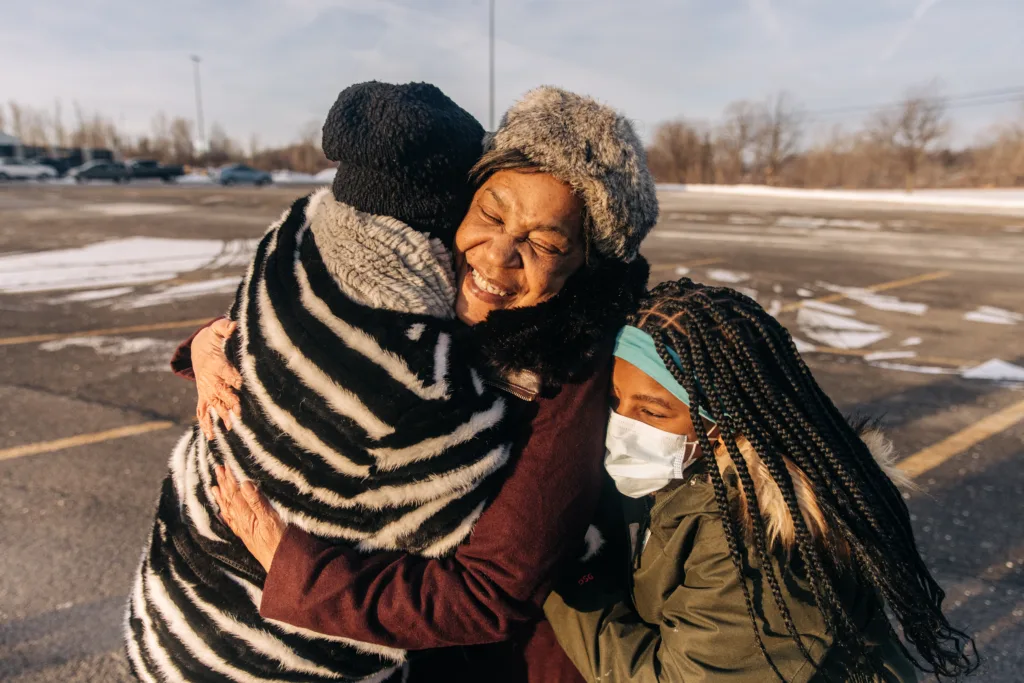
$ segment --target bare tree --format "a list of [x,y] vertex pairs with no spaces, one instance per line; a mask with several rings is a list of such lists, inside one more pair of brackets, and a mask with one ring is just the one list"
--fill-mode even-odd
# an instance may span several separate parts
[[649,168],[656,179],[661,182],[676,183],[684,183],[700,179],[703,141],[697,129],[687,121],[679,119],[661,124],[656,128],[653,142],[647,150]]
[[59,147],[67,147],[69,142],[68,137],[68,133],[63,120],[62,102],[58,99],[54,101],[54,108],[52,120],[54,144]]
[[168,131],[170,142],[170,150],[172,157],[176,163],[189,163],[193,161],[195,154],[192,132],[192,125],[190,121],[181,117],[175,117],[170,123]]
[[804,125],[804,117],[801,109],[787,92],[782,91],[769,98],[760,109],[759,120],[755,134],[756,156],[758,165],[764,175],[765,183],[771,185],[775,183],[786,161],[798,151]]
[[902,166],[905,174],[905,189],[910,193],[916,185],[918,172],[925,154],[945,135],[948,129],[945,100],[941,96],[937,85],[933,83],[927,86],[910,90],[897,109],[879,111],[869,125],[870,134],[877,142],[889,150]]
[[16,102],[10,100],[9,106],[12,134],[24,143],[25,139],[24,121],[23,108]]
[[715,141],[716,152],[719,159],[717,165],[726,183],[741,183],[746,177],[754,155],[755,134],[758,128],[760,112],[758,106],[749,101],[741,100],[729,104],[724,111],[724,120],[716,132]]

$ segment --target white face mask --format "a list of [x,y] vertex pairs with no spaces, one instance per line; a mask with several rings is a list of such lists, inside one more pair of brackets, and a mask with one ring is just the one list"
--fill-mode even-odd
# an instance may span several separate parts
[[698,443],[684,435],[673,434],[656,428],[640,421],[612,412],[607,428],[605,467],[620,492],[627,496],[638,498],[662,488],[672,480],[682,478],[684,470],[696,459]]

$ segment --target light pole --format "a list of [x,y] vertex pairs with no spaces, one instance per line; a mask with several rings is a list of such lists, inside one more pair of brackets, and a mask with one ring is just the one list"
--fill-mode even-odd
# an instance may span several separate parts
[[199,68],[200,62],[200,57],[196,55],[191,55],[191,59],[194,64],[194,80],[196,107],[196,121],[198,140],[201,150],[196,150],[201,153],[205,151],[206,143],[202,110],[201,92]]
[[495,0],[490,0],[489,5],[489,112],[489,131],[495,130],[495,23]]

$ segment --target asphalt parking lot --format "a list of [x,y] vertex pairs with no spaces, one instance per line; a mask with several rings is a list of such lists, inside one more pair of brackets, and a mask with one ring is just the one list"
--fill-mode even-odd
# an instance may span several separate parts
[[[193,386],[171,375],[166,366],[172,348],[199,325],[225,311],[257,238],[304,188],[0,185],[0,643],[0,679],[7,681],[128,681],[120,643],[120,626],[126,595],[144,541],[168,453],[195,410]],[[844,410],[880,417],[919,487],[907,495],[921,549],[946,590],[950,619],[974,634],[985,663],[976,681],[1020,682],[1024,666],[1024,317],[1024,216],[942,214],[908,209],[665,194],[660,224],[644,246],[657,281],[682,275],[747,291],[792,330],[819,380]]]

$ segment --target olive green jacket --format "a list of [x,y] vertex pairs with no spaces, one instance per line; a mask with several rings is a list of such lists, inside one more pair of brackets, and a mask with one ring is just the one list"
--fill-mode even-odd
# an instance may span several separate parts
[[[633,576],[633,606],[628,599],[591,612],[571,609],[559,594],[552,594],[543,607],[563,648],[588,681],[651,683],[667,681],[719,683],[760,683],[777,680],[757,644],[736,568],[731,558],[708,474],[697,472],[672,489],[658,492],[651,512],[650,533]],[[775,555],[776,571],[794,623],[815,664],[808,662],[790,637],[756,561],[747,556],[745,569],[764,646],[786,681],[842,680],[837,658],[806,579],[781,550]],[[887,633],[882,612],[874,599],[840,586],[840,595],[852,616],[864,625],[866,641],[887,669],[875,680],[900,683],[917,680],[914,667]],[[729,467],[725,478],[732,499],[740,495],[734,471]]]

